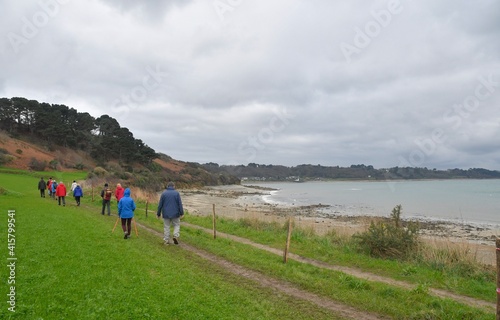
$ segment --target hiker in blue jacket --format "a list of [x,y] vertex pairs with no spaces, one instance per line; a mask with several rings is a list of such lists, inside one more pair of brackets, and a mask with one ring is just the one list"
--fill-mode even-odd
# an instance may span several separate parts
[[56,179],[54,179],[51,185],[51,186],[52,197],[56,200],[57,200],[56,191],[56,187],[57,189],[58,183],[54,180]]
[[80,207],[80,198],[83,197],[83,191],[80,185],[78,183],[75,188],[73,190],[73,195],[76,201],[78,207],[79,205]]
[[131,192],[129,188],[125,188],[124,195],[120,200],[118,204],[118,214],[121,219],[121,223],[124,234],[124,239],[130,238],[131,232],[131,221],[134,216],[134,212],[136,208],[136,205],[134,201],[131,197]]

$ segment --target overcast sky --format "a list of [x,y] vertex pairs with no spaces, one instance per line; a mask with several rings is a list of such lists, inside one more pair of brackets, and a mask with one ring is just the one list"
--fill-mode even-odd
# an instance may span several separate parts
[[155,150],[179,160],[202,163],[237,164],[253,163],[282,165],[319,164],[327,166],[365,164],[379,168],[406,166],[446,169],[481,167],[500,171],[500,1],[430,0],[373,1],[297,0],[185,0],[143,1],[95,0],[87,1],[65,0],[17,1],[1,0],[0,22],[2,37],[0,44],[0,97],[23,97],[53,104],[63,104],[96,117],[108,114]]

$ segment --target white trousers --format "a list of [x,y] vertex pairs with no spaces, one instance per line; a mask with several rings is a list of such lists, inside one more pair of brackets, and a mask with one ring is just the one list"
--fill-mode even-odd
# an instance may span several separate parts
[[180,219],[179,217],[177,218],[171,218],[173,219],[167,218],[163,218],[164,222],[164,240],[169,242],[170,238],[170,226],[172,223],[173,227],[173,236],[177,238],[180,236]]

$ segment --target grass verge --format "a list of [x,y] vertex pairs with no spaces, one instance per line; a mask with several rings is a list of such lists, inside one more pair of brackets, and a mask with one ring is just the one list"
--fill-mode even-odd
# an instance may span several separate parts
[[[394,319],[492,319],[492,310],[483,310],[467,306],[449,299],[442,299],[429,295],[427,284],[417,284],[413,290],[407,290],[380,283],[362,280],[339,272],[320,268],[307,264],[300,263],[292,260],[284,264],[281,257],[225,238],[218,238],[214,240],[210,234],[198,229],[183,228],[182,240],[238,264],[267,275],[293,283],[303,289],[344,303],[368,312],[379,313]],[[145,223],[161,232],[161,223],[149,219]],[[191,217],[185,218],[191,220]]]
[[[333,233],[326,236],[318,236],[306,230],[293,229],[290,252],[306,257],[336,265],[354,267],[364,271],[403,281],[449,291],[454,293],[492,302],[496,302],[495,285],[495,268],[472,263],[468,261],[453,259],[446,263],[441,260],[435,260],[423,259],[423,252],[416,252],[413,261],[404,261],[375,258],[360,252],[355,242],[344,237],[340,237]],[[288,224],[282,225],[249,219],[234,220],[220,217],[217,221],[217,230],[249,239],[255,242],[279,249],[284,248],[286,240]],[[207,216],[200,216],[188,215],[185,221],[208,228],[212,228],[212,218]],[[433,249],[423,248],[429,252]]]

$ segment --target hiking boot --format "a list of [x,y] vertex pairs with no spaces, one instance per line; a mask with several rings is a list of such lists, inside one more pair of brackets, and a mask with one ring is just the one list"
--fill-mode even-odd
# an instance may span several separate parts
[[128,238],[128,234],[126,232],[124,235],[124,239],[127,239]]
[[173,237],[173,241],[175,245],[178,245],[179,243],[178,239],[175,237]]
[[165,245],[169,245],[170,243],[170,242],[166,240],[165,239],[163,244]]

